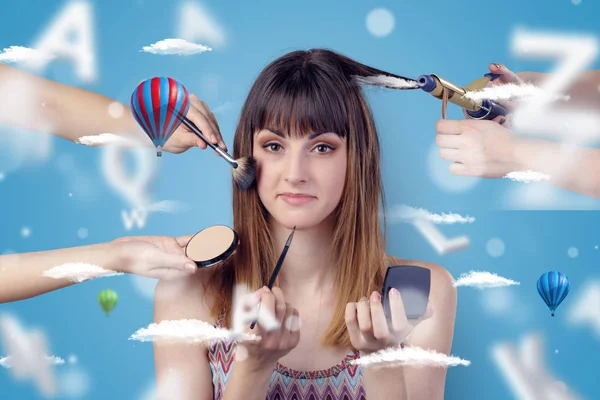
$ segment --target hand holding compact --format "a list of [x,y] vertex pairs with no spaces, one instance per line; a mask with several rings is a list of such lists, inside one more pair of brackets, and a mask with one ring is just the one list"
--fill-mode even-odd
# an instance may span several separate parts
[[374,291],[369,298],[364,297],[358,302],[351,302],[346,305],[345,321],[352,345],[363,355],[378,351],[387,348],[401,345],[413,331],[416,326],[433,315],[433,310],[430,303],[428,303],[426,314],[417,320],[407,320],[402,298],[396,289],[390,289],[390,301],[391,321],[386,320],[380,293]]
[[161,280],[170,280],[182,278],[192,275],[196,272],[197,267],[193,260],[185,256],[184,250],[185,246],[191,237],[191,236],[174,237],[166,236],[137,236],[125,237],[117,239],[112,242],[122,261],[119,271]]

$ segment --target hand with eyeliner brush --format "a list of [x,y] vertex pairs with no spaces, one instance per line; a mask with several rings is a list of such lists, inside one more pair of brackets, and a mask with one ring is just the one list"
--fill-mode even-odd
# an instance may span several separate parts
[[[267,288],[270,290],[273,288],[273,285],[278,275],[284,261],[289,248],[291,244],[296,227],[294,226],[292,232],[289,236],[284,247],[282,252],[278,260],[275,268],[270,278]],[[251,323],[250,329],[254,329],[256,321]]]
[[250,331],[254,330],[257,323],[259,323],[257,331],[251,332],[261,337],[261,341],[238,344],[237,358],[255,366],[274,364],[298,345],[300,338],[300,319],[298,310],[286,302],[282,290],[278,287],[273,287],[291,243],[296,227],[294,227],[286,242],[272,274],[267,285],[252,294],[257,297],[259,310],[275,318],[276,325],[269,327],[264,327],[257,321],[251,322]]

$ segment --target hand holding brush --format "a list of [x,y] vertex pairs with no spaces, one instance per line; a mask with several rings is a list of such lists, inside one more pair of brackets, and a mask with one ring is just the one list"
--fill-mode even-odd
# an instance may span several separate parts
[[[137,86],[131,96],[131,111],[137,123],[141,127],[157,149],[157,157],[162,157],[162,152],[170,138],[174,136],[176,142],[183,142],[179,137],[183,135],[174,134],[182,124],[227,161],[233,168],[233,181],[240,190],[247,190],[255,180],[255,160],[251,157],[245,157],[235,160],[224,150],[216,146],[207,139],[191,119],[196,120],[211,132],[211,136],[215,141],[220,139],[217,121],[204,102],[200,101],[197,96],[189,94],[184,85],[170,77],[154,77],[144,81]],[[172,147],[176,152],[179,148],[188,149],[181,143],[173,143]],[[222,147],[226,148],[225,144],[220,140]]]
[[224,150],[210,142],[203,134],[197,126],[185,116],[179,116],[183,124],[207,144],[211,148],[220,155],[231,165],[233,169],[232,173],[235,184],[241,190],[246,190],[255,181],[256,167],[256,163],[253,157],[243,157],[236,160]]
[[[281,254],[277,262],[274,270],[271,276],[267,286],[269,290],[271,290],[279,273],[287,253],[292,241],[295,231],[296,227],[294,226],[293,230],[288,237]],[[250,329],[254,329],[256,321],[251,323]]]

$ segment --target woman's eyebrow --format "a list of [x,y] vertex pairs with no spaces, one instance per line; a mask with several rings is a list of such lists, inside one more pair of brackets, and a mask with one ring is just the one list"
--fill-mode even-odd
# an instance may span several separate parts
[[[264,128],[267,130],[273,133],[282,138],[286,138],[290,136],[276,129],[272,128]],[[324,131],[322,132],[314,132],[312,133],[308,136],[309,140],[312,140],[319,136],[325,134],[332,133],[334,132],[330,132]]]

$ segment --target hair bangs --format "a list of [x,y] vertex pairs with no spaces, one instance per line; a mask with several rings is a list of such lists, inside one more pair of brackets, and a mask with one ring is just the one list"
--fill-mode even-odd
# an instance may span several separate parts
[[348,136],[349,126],[349,116],[342,97],[349,90],[340,83],[334,84],[332,80],[317,76],[306,76],[302,79],[294,79],[293,74],[291,77],[274,82],[264,87],[261,93],[257,95],[258,103],[250,114],[250,125],[253,132],[265,129],[279,132],[289,137],[303,137],[310,134],[331,132],[343,137]]

